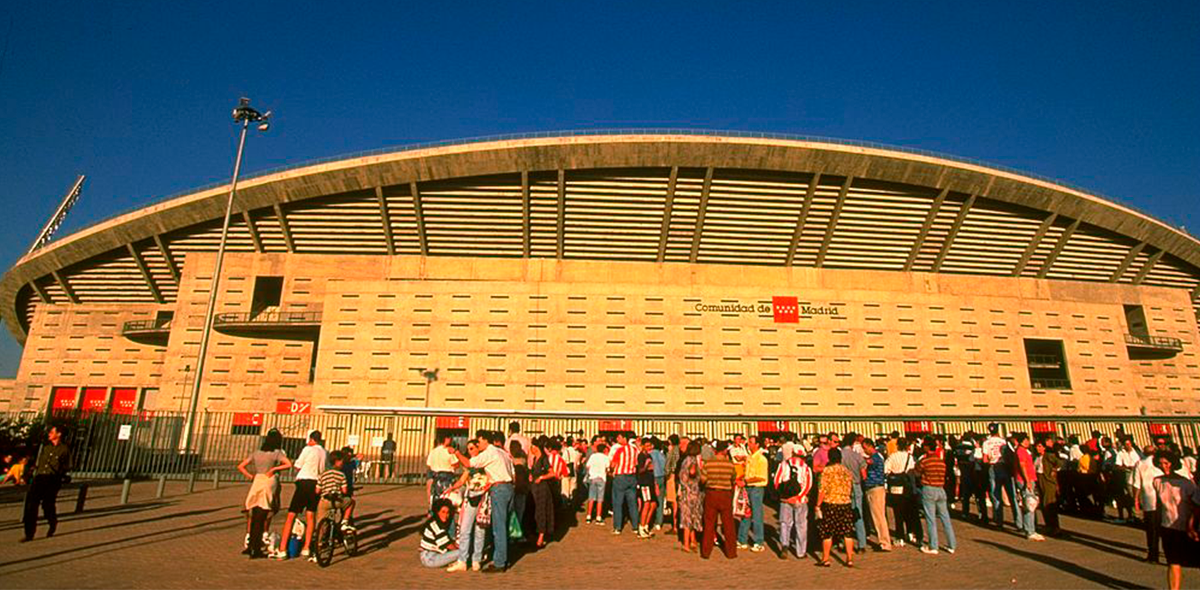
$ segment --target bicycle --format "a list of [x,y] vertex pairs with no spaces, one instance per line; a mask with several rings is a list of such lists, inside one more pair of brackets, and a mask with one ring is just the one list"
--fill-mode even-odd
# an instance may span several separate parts
[[342,545],[348,558],[356,555],[358,550],[357,535],[355,529],[343,529],[342,525],[343,517],[343,505],[339,502],[331,502],[330,508],[325,515],[317,525],[316,530],[315,543],[317,563],[322,567],[327,567],[332,561],[337,544]]

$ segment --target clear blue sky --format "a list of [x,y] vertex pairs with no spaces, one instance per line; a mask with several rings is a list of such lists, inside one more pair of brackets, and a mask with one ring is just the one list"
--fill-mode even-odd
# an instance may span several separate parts
[[[0,234],[0,264],[5,270],[24,251],[77,172],[91,178],[66,231],[181,190],[227,177],[236,135],[228,111],[243,94],[278,114],[272,132],[252,139],[245,164],[248,171],[353,151],[424,141],[520,131],[623,126],[669,126],[785,132],[867,140],[947,152],[1054,177],[1136,204],[1166,220],[1200,229],[1200,112],[1200,2],[1182,2],[681,2],[343,3],[250,2],[82,2],[7,0],[0,9],[0,29],[7,51],[0,69],[0,201],[7,211]],[[0,337],[0,375],[14,375],[21,350],[5,329]]]

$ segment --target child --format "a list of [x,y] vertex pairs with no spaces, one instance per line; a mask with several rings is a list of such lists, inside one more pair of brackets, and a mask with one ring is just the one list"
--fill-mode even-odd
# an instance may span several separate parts
[[343,510],[342,530],[353,531],[354,529],[348,520],[354,505],[354,500],[348,496],[348,487],[343,468],[347,459],[346,454],[342,451],[335,451],[330,454],[332,466],[321,474],[318,483],[318,488],[321,495],[321,499],[317,513],[317,522],[321,522],[329,510]]
[[12,481],[14,485],[24,485],[26,482],[26,470],[29,457],[21,457],[9,468],[2,481],[0,481],[0,485]]
[[608,454],[608,446],[602,442],[597,444],[595,450],[588,459],[586,463],[588,491],[588,496],[586,522],[593,523],[593,508],[595,511],[595,524],[603,524],[603,511],[604,495],[607,478],[607,472],[610,461]]
[[642,440],[642,449],[637,458],[636,478],[638,493],[638,498],[641,502],[638,536],[642,538],[651,538],[653,534],[650,529],[650,523],[655,514],[658,500],[658,493],[657,484],[654,472],[653,461],[650,454],[654,448],[653,443],[648,437]]
[[424,567],[438,568],[448,566],[458,560],[458,546],[452,539],[452,530],[453,506],[450,500],[442,497],[434,501],[431,510],[432,514],[428,520],[423,531],[420,546],[420,561]]

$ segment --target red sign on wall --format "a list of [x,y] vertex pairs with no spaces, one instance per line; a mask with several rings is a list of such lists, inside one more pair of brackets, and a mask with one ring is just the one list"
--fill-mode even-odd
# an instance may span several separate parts
[[435,427],[438,429],[447,429],[462,430],[469,429],[469,418],[461,416],[438,416],[435,421]]
[[773,314],[775,323],[799,323],[799,306],[797,297],[779,296],[772,297]]
[[86,387],[83,391],[83,398],[81,406],[82,410],[86,412],[102,412],[107,409],[108,393],[108,389],[104,387]]
[[1170,425],[1163,423],[1152,423],[1148,425],[1150,434],[1154,436],[1172,436]]
[[765,433],[788,432],[788,423],[785,421],[759,421],[757,424],[759,433]]
[[599,420],[599,431],[614,432],[612,431],[621,432],[630,431],[633,429],[632,420]]
[[288,400],[277,400],[276,414],[310,414],[312,406],[310,402],[303,402]]
[[262,413],[234,413],[232,420],[232,426],[261,426],[263,417]]
[[70,410],[76,407],[78,393],[78,389],[74,387],[57,387],[53,389],[51,410]]
[[135,388],[113,388],[112,404],[110,410],[111,414],[129,415],[133,415],[137,409],[137,404],[138,390]]
[[1032,432],[1039,434],[1053,434],[1057,432],[1057,426],[1055,421],[1036,421],[1032,423]]
[[911,434],[927,434],[932,432],[932,421],[905,421],[905,432]]

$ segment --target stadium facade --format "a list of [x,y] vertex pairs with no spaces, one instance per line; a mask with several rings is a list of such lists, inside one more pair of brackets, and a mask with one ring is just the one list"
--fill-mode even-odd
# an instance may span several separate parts
[[[207,411],[353,413],[438,416],[449,421],[512,416],[551,419],[799,422],[807,420],[1087,420],[1186,423],[1200,413],[1200,362],[1196,355],[1200,301],[1200,241],[1129,207],[1049,180],[943,156],[843,142],[671,131],[548,135],[425,146],[332,160],[256,175],[240,184],[199,403]],[[0,401],[0,410],[78,409],[122,413],[187,409],[228,187],[219,186],[168,199],[62,237],[20,259],[0,282],[0,315],[24,349],[18,376]]]

